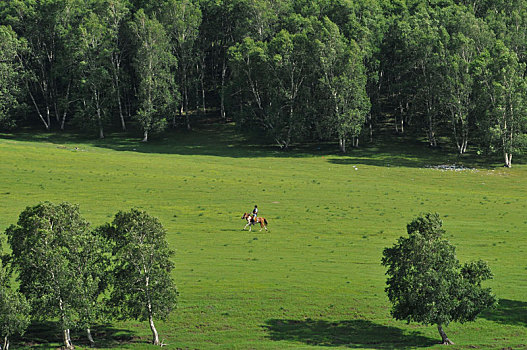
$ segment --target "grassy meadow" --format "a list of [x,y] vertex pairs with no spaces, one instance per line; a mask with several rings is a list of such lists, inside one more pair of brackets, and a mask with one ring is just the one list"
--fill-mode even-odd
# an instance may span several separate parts
[[[65,135],[33,134],[0,134],[0,231],[15,222],[24,207],[43,201],[78,203],[82,214],[95,226],[110,221],[117,211],[138,207],[159,218],[167,230],[169,243],[176,251],[174,276],[180,293],[179,306],[167,322],[158,322],[159,335],[169,349],[269,349],[354,348],[383,349],[442,348],[436,327],[395,321],[389,316],[390,305],[385,293],[385,270],[380,263],[383,248],[392,245],[399,236],[406,234],[406,224],[421,212],[436,211],[443,217],[447,237],[457,248],[457,256],[461,262],[480,258],[488,261],[495,277],[488,284],[500,300],[499,307],[482,315],[476,322],[450,325],[444,329],[456,344],[448,349],[527,349],[527,165],[514,164],[512,169],[501,168],[499,164],[467,163],[476,170],[444,171],[425,167],[429,165],[450,164],[460,161],[443,151],[432,151],[421,145],[398,143],[365,145],[342,156],[327,145],[283,152],[254,138],[245,139],[229,124],[201,125],[191,132],[173,132],[147,144],[119,135],[101,141]],[[146,322],[114,322],[95,329],[95,340],[100,348],[149,349],[150,331]],[[28,347],[51,349],[60,346],[60,333],[49,322],[32,325],[23,340],[14,341],[13,348]],[[269,224],[269,232],[243,231],[242,213],[251,210],[256,203]],[[88,344],[82,333],[75,333],[74,344],[82,348]]]

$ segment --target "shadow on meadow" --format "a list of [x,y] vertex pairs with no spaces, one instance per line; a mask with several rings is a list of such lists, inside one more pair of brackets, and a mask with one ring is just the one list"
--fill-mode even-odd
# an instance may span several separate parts
[[417,332],[405,333],[399,328],[381,325],[365,320],[350,320],[334,322],[323,320],[314,320],[310,319],[304,320],[276,319],[267,320],[263,327],[267,330],[269,339],[276,341],[293,341],[305,343],[309,345],[330,347],[343,346],[350,348],[401,349],[420,347],[429,347],[438,343],[438,341],[421,335]]
[[510,325],[527,327],[527,302],[505,299],[500,299],[498,305],[495,309],[484,312],[481,317],[491,321],[493,321],[504,324]]
[[[90,135],[58,132],[37,132],[33,130],[18,132],[14,134],[0,134],[0,138],[32,142],[45,142],[55,144],[59,147],[73,150],[78,146],[87,145],[121,151],[145,153],[213,156],[235,158],[263,158],[268,157],[295,158],[329,156],[327,162],[338,165],[367,165],[380,166],[421,167],[445,164],[461,164],[468,167],[486,168],[500,166],[502,162],[497,158],[489,159],[471,154],[460,156],[452,149],[447,147],[435,149],[428,148],[425,143],[406,137],[385,133],[381,135],[372,143],[364,143],[357,149],[349,149],[346,154],[340,153],[336,142],[317,142],[293,145],[286,151],[280,149],[273,141],[259,133],[241,130],[232,123],[221,123],[208,121],[195,123],[192,131],[181,129],[171,129],[161,134],[152,136],[148,143],[142,142],[137,133],[107,133],[106,139],[97,139]],[[516,164],[523,163],[521,157],[516,157]]]
[[[13,348],[51,349],[55,349],[57,345],[62,344],[62,336],[58,323],[51,321],[45,321],[41,322],[33,322],[28,328],[28,330],[22,338],[13,338]],[[134,337],[134,333],[128,330],[115,328],[111,325],[107,324],[94,327],[91,331],[95,342],[95,348],[116,348],[126,344],[137,343],[142,341]],[[71,336],[73,344],[85,347],[89,347],[89,342],[84,331],[72,331]]]

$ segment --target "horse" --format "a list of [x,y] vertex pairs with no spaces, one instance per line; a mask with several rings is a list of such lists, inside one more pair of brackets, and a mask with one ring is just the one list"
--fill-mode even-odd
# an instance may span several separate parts
[[267,227],[268,223],[266,219],[262,217],[257,217],[255,222],[252,216],[248,213],[244,213],[242,217],[240,218],[247,220],[247,223],[243,229],[244,231],[247,226],[249,226],[249,231],[252,231],[252,225],[255,225],[256,223],[260,223],[261,228],[260,229],[261,232],[264,228],[267,232]]

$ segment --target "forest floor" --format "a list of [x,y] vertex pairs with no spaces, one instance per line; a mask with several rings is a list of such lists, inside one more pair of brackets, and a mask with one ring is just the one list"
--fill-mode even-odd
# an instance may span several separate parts
[[[495,310],[485,312],[476,322],[450,325],[444,329],[456,344],[448,349],[527,348],[527,165],[513,164],[513,169],[456,157],[445,152],[403,142],[368,144],[343,156],[335,151],[337,145],[307,146],[284,152],[262,141],[240,135],[232,124],[203,124],[188,132],[170,132],[148,143],[139,142],[139,138],[114,134],[104,140],[92,140],[77,136],[28,133],[0,134],[0,231],[16,221],[24,207],[43,201],[78,203],[82,214],[95,226],[111,221],[117,211],[138,207],[159,218],[167,230],[170,247],[176,250],[174,278],[180,292],[179,307],[166,322],[158,322],[160,336],[168,349],[227,349],[348,348],[387,349],[442,348],[436,327],[395,321],[390,315],[390,304],[385,293],[385,269],[380,263],[383,249],[393,245],[399,236],[406,234],[406,224],[422,212],[438,212],[443,219],[447,239],[455,245],[460,262],[476,259],[487,260],[495,277],[487,283],[501,302]],[[98,348],[151,349],[149,328],[147,322],[129,321],[101,325],[93,331]],[[60,345],[60,335],[52,321],[34,324],[23,338],[15,341],[13,348],[27,347],[53,350]],[[253,210],[255,203],[269,223],[269,232],[243,231],[242,213]],[[74,333],[74,342],[80,349],[88,344],[82,332]],[[461,164],[467,168],[457,171],[440,166]]]

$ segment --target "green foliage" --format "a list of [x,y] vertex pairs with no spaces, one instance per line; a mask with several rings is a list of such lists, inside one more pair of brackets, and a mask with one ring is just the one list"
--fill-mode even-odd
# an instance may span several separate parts
[[18,273],[21,292],[25,295],[32,307],[32,316],[45,321],[57,316],[61,329],[64,333],[64,342],[66,347],[71,347],[69,336],[69,328],[88,328],[98,320],[102,305],[98,300],[106,285],[104,275],[107,264],[104,255],[105,247],[102,241],[90,231],[89,225],[79,214],[78,207],[65,202],[57,205],[48,202],[44,202],[35,206],[26,208],[20,215],[16,225],[11,225],[6,231],[12,251],[12,263]]
[[135,15],[134,22],[130,23],[131,29],[135,36],[137,51],[134,60],[134,65],[139,83],[139,90],[138,94],[139,106],[136,117],[144,133],[143,141],[147,141],[149,133],[161,131],[167,126],[166,117],[170,112],[174,113],[179,97],[173,75],[177,65],[177,59],[171,54],[168,35],[158,20],[149,16],[144,11],[140,10]]
[[407,227],[408,237],[400,237],[394,246],[383,250],[382,265],[388,268],[386,274],[388,275],[386,291],[392,306],[391,313],[395,319],[428,324],[447,325],[453,321],[465,322],[474,320],[478,314],[495,304],[496,300],[489,288],[481,288],[481,282],[493,277],[486,262],[480,261],[468,263],[462,267],[456,257],[455,252],[455,247],[442,237],[445,232],[442,228],[442,222],[438,214],[432,214],[428,213],[413,220]]
[[22,294],[11,285],[11,274],[7,266],[5,266],[0,260],[0,336],[3,337],[5,342],[3,348],[4,349],[9,346],[8,339],[14,335],[23,335],[30,322],[30,306],[23,294]]
[[0,128],[6,129],[13,128],[16,124],[16,122],[11,114],[18,104],[21,91],[20,85],[22,81],[22,66],[20,65],[19,58],[22,53],[24,42],[18,38],[15,32],[8,26],[0,25]]
[[157,332],[153,326],[153,318],[165,320],[176,306],[177,291],[171,276],[174,265],[170,259],[174,253],[168,246],[166,239],[166,232],[159,221],[145,212],[133,208],[130,212],[117,212],[111,225],[100,228],[113,244],[113,259],[114,269],[110,302],[115,307],[119,317],[143,320],[149,320],[154,334],[154,344],[158,344]]
[[[461,157],[468,152],[492,156],[501,151],[507,167],[511,166],[513,156],[524,152],[527,138],[522,103],[525,64],[527,60],[527,6],[524,1],[463,1],[443,0],[429,1],[373,0],[276,1],[262,0],[133,0],[70,0],[26,1],[14,0],[0,3],[0,21],[12,27],[20,41],[28,43],[12,71],[20,83],[5,79],[0,110],[5,126],[13,127],[18,122],[41,123],[46,129],[76,127],[84,131],[98,130],[99,138],[104,137],[104,130],[118,125],[124,131],[130,118],[131,130],[138,127],[147,142],[149,133],[164,131],[170,121],[173,128],[183,124],[190,130],[192,118],[197,114],[216,113],[224,120],[231,118],[242,128],[252,128],[273,139],[283,149],[295,143],[337,141],[344,152],[348,140],[357,147],[360,139],[382,137],[387,124],[394,127],[397,134],[407,134],[412,141],[426,141],[431,148],[446,146]],[[515,55],[518,67],[508,69],[509,81],[506,88],[515,91],[507,108],[514,106],[507,122],[497,120],[501,103],[493,83],[505,86],[498,73],[482,72],[480,64],[487,54],[500,56],[500,45]],[[329,65],[336,65],[340,69],[326,76]],[[27,110],[15,108],[18,102]],[[503,136],[512,130],[513,137]],[[26,113],[30,106],[35,113]]]

